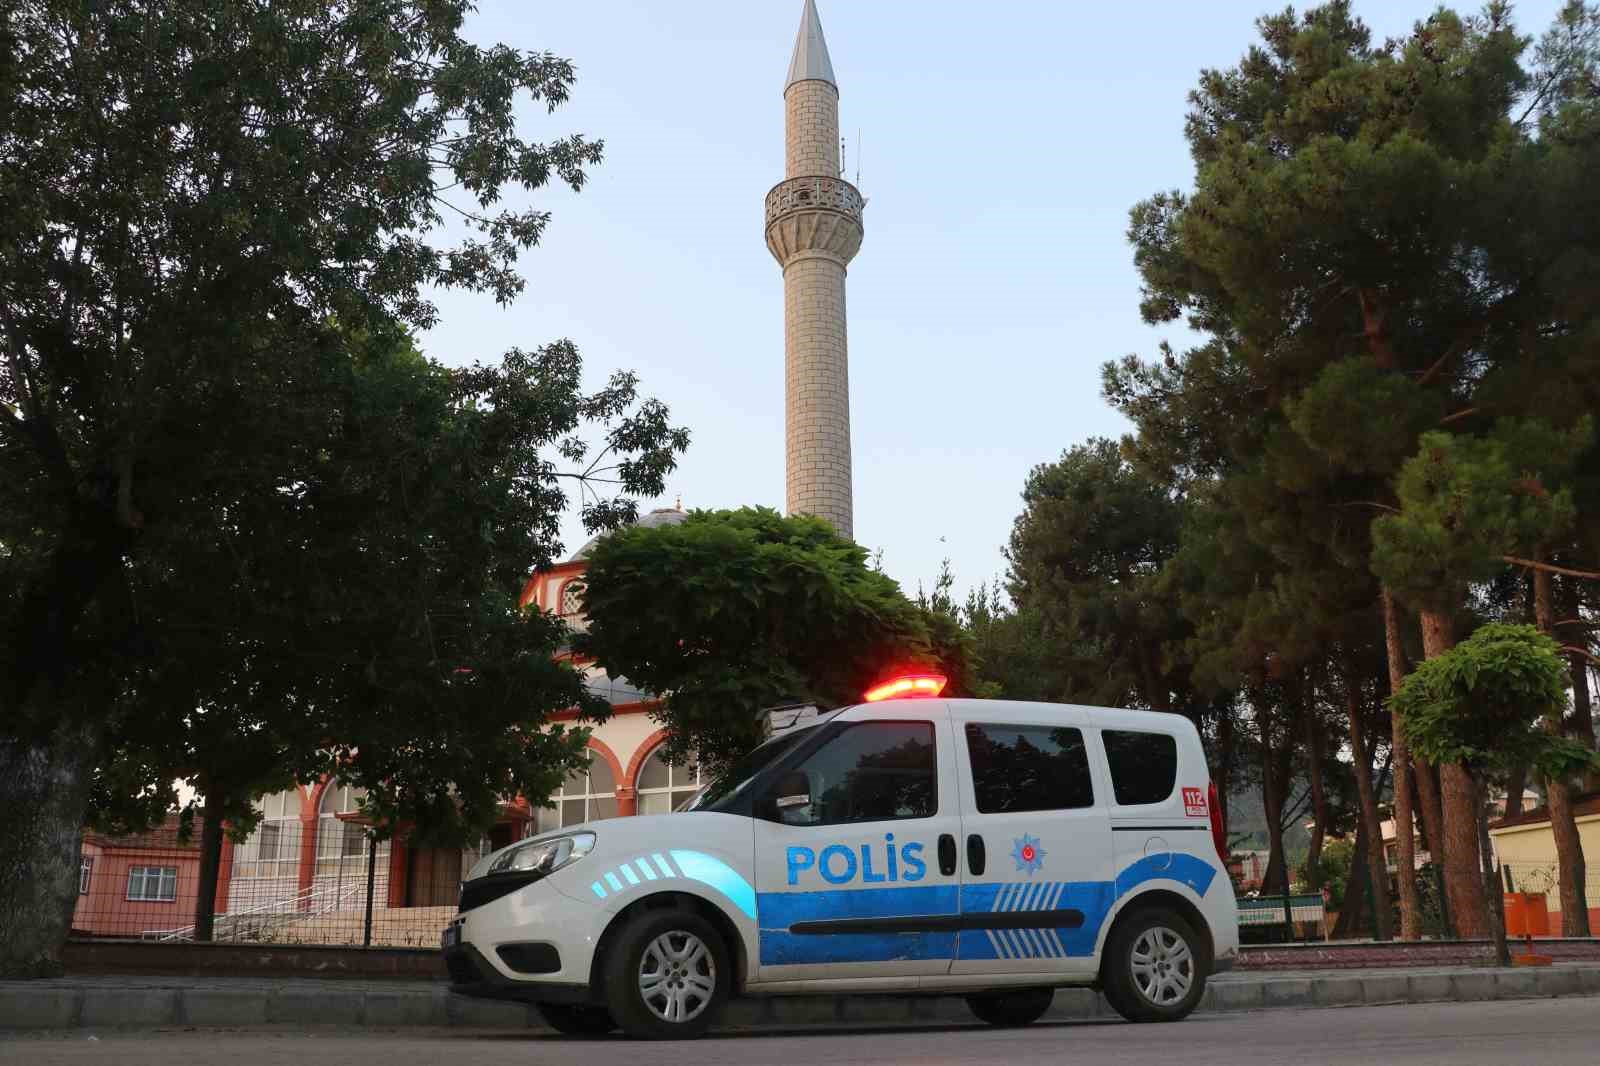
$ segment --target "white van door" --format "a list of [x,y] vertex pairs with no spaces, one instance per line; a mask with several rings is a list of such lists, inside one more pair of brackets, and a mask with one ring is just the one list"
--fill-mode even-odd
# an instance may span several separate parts
[[755,797],[759,956],[755,978],[758,983],[872,978],[907,979],[948,972],[954,955],[960,879],[955,849],[961,825],[949,713],[943,701],[922,700],[854,710],[827,725],[820,745],[796,753],[765,796]]
[[1082,709],[1039,704],[972,705],[952,708],[962,794],[961,922],[954,974],[1092,974],[1098,931],[1113,902],[1113,846],[1105,797],[1096,790]]

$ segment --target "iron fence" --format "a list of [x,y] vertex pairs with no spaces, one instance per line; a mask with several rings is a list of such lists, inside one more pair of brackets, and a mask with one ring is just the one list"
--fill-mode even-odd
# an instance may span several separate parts
[[1241,941],[1245,943],[1267,943],[1324,939],[1327,935],[1327,915],[1324,898],[1319,892],[1293,895],[1255,895],[1238,898],[1237,903]]
[[[1548,913],[1554,917],[1551,926],[1552,935],[1559,933],[1561,926],[1558,916],[1561,910],[1561,899],[1559,887],[1559,869],[1556,863],[1520,862],[1505,862],[1501,867],[1506,892],[1544,897]],[[1591,861],[1586,864],[1585,893],[1592,929],[1600,927],[1600,872]]]
[[[476,850],[419,846],[403,841],[374,841],[364,824],[336,816],[268,819],[243,843],[224,843],[211,935],[215,942],[372,947],[434,947],[456,910],[459,883],[467,869],[490,848],[486,840]],[[119,838],[86,832],[82,848],[78,900],[72,920],[73,936],[172,943],[196,940],[201,858],[198,833],[185,840],[174,819],[150,833]]]

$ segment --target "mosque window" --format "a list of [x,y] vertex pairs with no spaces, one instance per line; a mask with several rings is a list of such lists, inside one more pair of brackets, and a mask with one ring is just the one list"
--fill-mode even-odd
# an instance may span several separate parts
[[646,760],[639,773],[637,788],[639,799],[638,809],[640,814],[664,814],[677,809],[697,792],[702,782],[698,765],[683,764],[673,765],[664,760],[664,748],[658,747]]
[[236,879],[277,878],[294,878],[298,876],[301,794],[297,787],[257,799],[254,806],[263,817],[248,839],[235,850],[232,876]]
[[560,790],[550,797],[551,807],[538,809],[537,816],[539,832],[617,816],[616,780],[610,765],[604,758],[595,755],[588,768],[570,775]]
[[330,784],[323,794],[320,806],[318,822],[316,871],[318,876],[330,876],[359,869],[364,872],[367,849],[365,826],[358,822],[340,819],[337,815],[354,813],[359,810],[360,802],[365,796],[365,790],[344,785]]

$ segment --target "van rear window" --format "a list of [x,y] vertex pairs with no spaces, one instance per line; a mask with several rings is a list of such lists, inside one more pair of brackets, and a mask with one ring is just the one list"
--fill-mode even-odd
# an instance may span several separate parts
[[986,814],[1042,811],[1091,807],[1094,801],[1089,764],[1083,737],[1079,729],[1026,725],[972,724],[965,727],[978,812]]
[[1175,791],[1177,773],[1177,754],[1175,738],[1170,734],[1143,732],[1106,730],[1102,733],[1116,804],[1126,806],[1160,803],[1168,799]]

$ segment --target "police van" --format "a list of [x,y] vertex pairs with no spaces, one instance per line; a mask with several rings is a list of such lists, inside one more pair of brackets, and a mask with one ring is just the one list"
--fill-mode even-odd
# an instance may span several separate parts
[[965,996],[976,1017],[995,1026],[1024,1025],[1044,1015],[1056,987],[1093,986],[1129,1021],[1174,1021],[1196,1008],[1209,975],[1232,967],[1238,948],[1236,907],[1224,860],[1221,821],[1197,731],[1187,719],[1167,714],[1051,704],[939,698],[942,678],[898,678],[864,702],[779,731],[673,814],[608,820],[536,836],[484,857],[470,871],[442,945],[455,992],[529,1002],[560,1032],[675,1039],[702,1034],[730,996],[882,993]]

